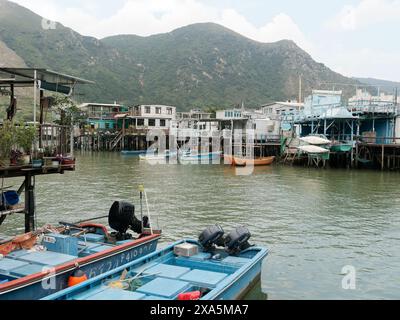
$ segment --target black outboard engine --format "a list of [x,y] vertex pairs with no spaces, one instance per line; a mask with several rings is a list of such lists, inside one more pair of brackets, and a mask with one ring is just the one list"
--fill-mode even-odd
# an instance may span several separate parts
[[208,252],[215,250],[215,246],[222,246],[224,245],[223,234],[224,236],[224,231],[221,226],[217,225],[216,225],[208,227],[206,230],[205,229],[199,237],[199,242],[202,246],[205,251]]
[[229,254],[233,254],[234,255],[238,254],[242,251],[247,249],[251,247],[251,246],[248,241],[251,237],[251,233],[250,232],[246,227],[242,226],[241,226],[232,231],[224,240],[226,249]]
[[[129,203],[116,201],[110,209],[109,214],[108,221],[111,228],[117,231],[116,235],[115,235],[118,241],[128,240],[132,238],[132,236],[126,232],[130,229],[136,233],[141,234],[142,232],[142,221],[136,218],[135,213],[135,206]],[[143,216],[143,224],[144,228],[149,228],[149,220],[147,216]]]

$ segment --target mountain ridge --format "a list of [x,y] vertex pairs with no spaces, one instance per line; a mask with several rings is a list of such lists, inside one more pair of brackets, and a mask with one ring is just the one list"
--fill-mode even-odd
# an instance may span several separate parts
[[[326,83],[338,83],[359,84],[357,80],[345,77],[331,70],[323,64],[314,61],[310,55],[299,47],[291,40],[283,40],[271,43],[263,43],[245,37],[225,27],[212,23],[200,23],[179,28],[171,32],[144,37],[126,34],[98,39],[81,35],[73,30],[57,22],[55,30],[43,30],[42,25],[42,17],[23,7],[8,1],[0,0],[0,39],[11,50],[21,57],[28,66],[44,67],[96,81],[96,85],[80,87],[77,98],[81,101],[112,102],[117,101],[127,104],[165,104],[177,106],[179,110],[188,110],[192,108],[226,108],[239,105],[244,101],[247,107],[257,107],[262,104],[278,100],[293,99],[298,96],[299,76],[303,77],[304,95]],[[343,90],[350,96],[350,89],[344,86]],[[84,98],[79,94],[85,94]]]

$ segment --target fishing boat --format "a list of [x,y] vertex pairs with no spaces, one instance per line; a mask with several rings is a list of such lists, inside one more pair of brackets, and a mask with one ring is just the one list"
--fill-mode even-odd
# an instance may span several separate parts
[[171,158],[175,156],[177,156],[177,152],[171,152],[170,150],[166,150],[164,153],[150,152],[145,153],[147,154],[143,154],[139,155],[139,159],[142,161],[146,161],[150,163],[157,163],[160,161],[164,161]]
[[92,279],[44,298],[43,300],[232,300],[241,298],[259,282],[263,260],[268,256],[268,250],[262,247],[252,246],[248,243],[250,236],[248,229],[240,226],[224,238],[223,229],[217,225],[208,228],[200,235],[199,240],[185,240],[179,241],[161,250]]
[[60,222],[60,225],[55,227],[48,225],[38,230],[5,240],[0,243],[0,300],[37,300],[64,289],[74,284],[87,279],[93,278],[103,273],[114,269],[154,252],[161,234],[161,230],[154,230],[150,224],[150,216],[142,216],[142,220],[136,218],[134,205],[124,202],[115,202],[111,208],[108,217],[109,225],[115,231],[109,231],[106,226],[89,221],[85,221],[73,224]]
[[243,167],[248,166],[266,166],[270,165],[274,162],[275,158],[274,156],[270,157],[266,157],[256,158],[253,159],[235,156],[225,156],[225,161],[233,166]]
[[302,146],[298,147],[298,150],[303,153],[307,154],[310,161],[311,160],[315,161],[316,165],[321,161],[326,161],[330,159],[330,150],[328,149],[313,145],[304,145],[306,146]]
[[122,150],[121,153],[122,155],[131,156],[136,156],[146,154],[147,151],[145,150]]
[[350,152],[353,148],[353,145],[350,143],[342,143],[338,142],[340,143],[335,143],[331,146],[330,150],[333,152],[342,153]]
[[222,154],[222,152],[221,151],[215,152],[211,152],[199,153],[191,151],[185,151],[180,153],[179,157],[179,161],[182,163],[187,163],[187,162],[191,163],[195,163],[201,161],[201,162],[208,161],[215,161],[220,159]]
[[328,145],[332,142],[329,140],[324,136],[314,135],[309,135],[311,136],[304,137],[299,139],[299,140],[308,144],[317,146]]

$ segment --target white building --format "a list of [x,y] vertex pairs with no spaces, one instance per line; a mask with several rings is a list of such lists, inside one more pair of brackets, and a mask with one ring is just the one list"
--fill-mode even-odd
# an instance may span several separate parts
[[279,123],[264,114],[262,109],[256,110],[245,110],[244,108],[240,109],[236,109],[226,110],[217,111],[216,118],[223,123],[223,129],[242,130],[244,134],[248,130],[254,130],[255,140],[266,140],[271,137],[275,137],[279,135],[280,131]]
[[[369,105],[384,106],[382,105],[394,104],[396,99],[394,95],[390,95],[383,93],[381,93],[377,96],[372,96],[368,91],[361,89],[357,89],[356,91],[356,95],[350,98],[349,101],[349,106]],[[397,102],[399,105],[400,101],[400,97],[397,97]]]
[[304,109],[304,105],[303,103],[299,103],[296,101],[288,101],[284,102],[276,102],[264,105],[261,107],[262,113],[272,120],[281,120],[282,116],[293,115],[294,115],[298,113]]
[[171,106],[159,105],[141,105],[137,106],[131,107],[126,119],[129,127],[139,129],[168,129],[172,126],[172,122],[176,119],[176,107]]

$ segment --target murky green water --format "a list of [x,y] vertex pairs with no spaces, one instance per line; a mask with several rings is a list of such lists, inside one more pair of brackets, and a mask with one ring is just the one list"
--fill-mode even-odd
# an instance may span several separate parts
[[[39,224],[67,221],[72,222],[85,218],[105,215],[114,200],[128,200],[138,203],[137,184],[145,183],[154,220],[157,215],[164,232],[163,244],[186,237],[196,237],[206,226],[218,222],[228,231],[239,224],[247,225],[253,233],[252,241],[270,248],[270,255],[264,264],[262,278],[262,290],[271,299],[392,299],[400,297],[400,174],[368,171],[321,170],[275,166],[257,168],[252,176],[235,176],[235,170],[229,167],[212,165],[178,166],[152,166],[139,162],[137,158],[108,154],[78,155],[77,172],[37,178],[37,208]],[[342,285],[342,268],[348,265],[355,266],[357,273],[356,290],[343,290]],[[23,232],[23,217],[12,217],[0,229],[0,233]],[[263,296],[252,292],[252,298]]]

